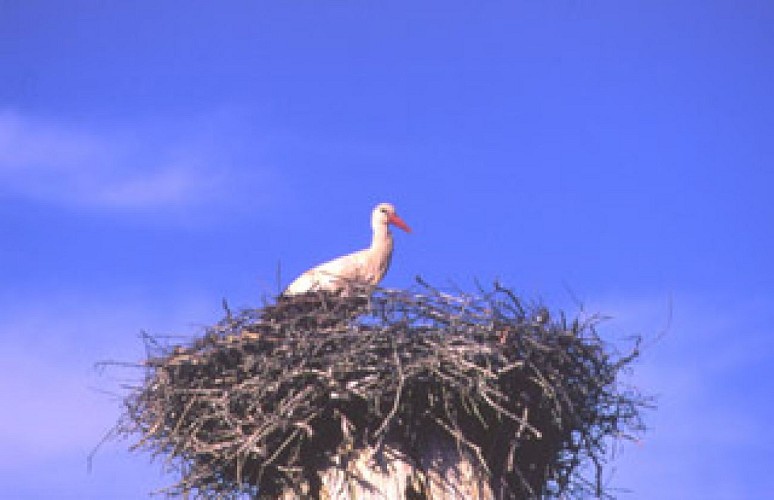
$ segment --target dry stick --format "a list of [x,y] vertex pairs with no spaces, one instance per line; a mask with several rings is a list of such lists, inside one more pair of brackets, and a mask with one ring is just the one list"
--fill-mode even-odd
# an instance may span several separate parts
[[[290,472],[304,470],[296,460],[302,447],[318,446],[317,421],[293,421],[314,414],[319,395],[332,390],[342,393],[341,399],[325,399],[335,409],[348,407],[350,398],[366,403],[366,418],[380,414],[379,399],[392,398],[391,407],[374,434],[359,426],[368,425],[355,413],[352,430],[382,438],[395,419],[412,435],[421,434],[411,420],[397,419],[404,410],[428,417],[459,443],[474,451],[459,436],[480,448],[476,455],[478,462],[503,452],[503,461],[491,465],[516,470],[500,485],[502,496],[549,491],[521,475],[523,457],[514,455],[520,441],[538,433],[528,422],[539,423],[547,417],[536,401],[521,400],[519,388],[531,375],[538,399],[551,401],[550,414],[572,416],[561,421],[547,419],[545,446],[556,446],[570,454],[571,462],[558,462],[552,474],[560,483],[557,492],[569,492],[563,478],[577,473],[578,454],[601,455],[601,438],[618,435],[640,416],[630,395],[616,393],[613,384],[622,365],[610,366],[620,357],[609,361],[596,336],[568,337],[551,324],[546,327],[523,323],[519,300],[503,291],[478,297],[456,297],[434,291],[428,296],[398,292],[371,297],[372,322],[355,323],[351,306],[336,299],[318,298],[294,302],[284,312],[278,304],[268,322],[262,322],[260,312],[240,313],[210,330],[206,339],[159,357],[154,367],[176,368],[168,373],[161,369],[146,378],[146,387],[130,388],[139,398],[127,408],[127,417],[149,433],[140,441],[158,447],[153,453],[201,457],[202,462],[189,464],[178,487],[188,485],[220,495],[229,493],[234,476],[263,489],[261,478],[244,479],[244,470],[249,461],[259,467],[267,481],[287,484]],[[505,443],[483,444],[462,430],[473,421],[487,429],[504,417],[519,425]],[[438,388],[427,392],[427,409],[407,406],[405,394],[413,391],[414,383]],[[229,333],[245,330],[273,333],[272,342],[229,339]],[[172,434],[149,435],[172,412],[178,414]],[[563,436],[567,424],[582,435],[581,441],[553,442],[551,435]],[[271,463],[247,451],[251,442],[267,449]],[[511,331],[506,344],[499,344],[498,327]],[[236,452],[243,452],[230,467],[223,460]],[[229,389],[236,407],[220,395]],[[314,391],[302,396],[301,386],[314,387]],[[282,455],[295,442],[296,452]],[[268,445],[281,440],[280,447]],[[441,396],[440,405],[432,399]]]
[[405,379],[403,375],[402,365],[394,341],[392,342],[393,348],[393,357],[396,369],[398,373],[398,385],[391,410],[384,419],[379,427],[375,432],[375,436],[381,435],[387,425],[392,419],[397,412],[399,405]]
[[518,429],[516,435],[520,439],[526,427],[528,420],[529,412],[529,408],[526,406],[524,406],[522,413],[521,421]]
[[484,457],[480,447],[469,440],[457,429],[451,427],[439,418],[434,416],[433,418],[435,422],[445,430],[459,443],[463,443],[475,453],[480,466],[483,468],[487,475],[491,476],[491,472]]
[[486,392],[482,391],[480,394],[483,399],[494,408],[502,414],[508,416],[512,421],[519,423],[526,428],[530,430],[537,439],[542,439],[542,432],[530,424],[524,419],[516,415],[504,408],[489,397]]

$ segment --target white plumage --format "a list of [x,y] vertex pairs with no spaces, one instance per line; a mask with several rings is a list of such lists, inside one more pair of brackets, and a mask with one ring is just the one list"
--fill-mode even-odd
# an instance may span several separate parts
[[388,269],[391,261],[393,249],[393,238],[389,227],[392,223],[407,232],[411,231],[407,224],[397,215],[394,206],[388,203],[381,203],[374,208],[371,219],[371,224],[373,233],[370,247],[332,260],[319,265],[303,273],[287,287],[283,295],[297,295],[311,291],[322,290],[338,292],[342,291],[346,292],[353,288],[374,287],[381,281]]

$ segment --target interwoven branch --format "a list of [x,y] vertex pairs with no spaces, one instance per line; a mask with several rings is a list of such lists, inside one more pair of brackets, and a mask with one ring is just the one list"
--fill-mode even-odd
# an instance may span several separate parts
[[180,471],[180,481],[166,492],[173,495],[189,492],[203,496],[234,496],[246,492],[270,498],[303,482],[314,482],[314,475],[335,456],[384,441],[396,442],[407,454],[419,454],[430,436],[446,435],[475,455],[501,498],[603,495],[598,473],[588,480],[582,473],[585,465],[603,466],[613,440],[642,432],[641,413],[648,401],[634,390],[622,388],[618,376],[638,355],[637,344],[625,355],[619,355],[595,333],[595,322],[567,321],[563,315],[552,321],[543,307],[528,307],[509,290],[499,287],[473,295],[447,294],[426,286],[416,291],[379,290],[370,297],[338,297],[323,293],[280,299],[276,304],[227,316],[191,345],[170,347],[148,338],[149,358],[143,363],[144,381],[125,398],[125,412],[117,427],[118,434],[136,440],[134,447],[164,458]]

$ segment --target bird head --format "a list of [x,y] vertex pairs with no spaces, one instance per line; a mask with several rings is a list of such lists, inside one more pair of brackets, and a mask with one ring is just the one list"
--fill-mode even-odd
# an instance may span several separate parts
[[411,232],[410,228],[396,213],[395,207],[389,203],[381,203],[376,206],[372,214],[372,227],[385,226],[392,224],[407,232]]

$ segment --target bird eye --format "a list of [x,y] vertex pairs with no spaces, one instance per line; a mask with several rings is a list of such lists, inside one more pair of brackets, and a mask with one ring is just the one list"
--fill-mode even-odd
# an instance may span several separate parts
[[382,207],[380,210],[381,212],[386,214],[388,213],[388,209],[386,207]]

